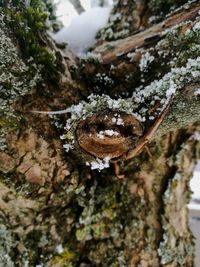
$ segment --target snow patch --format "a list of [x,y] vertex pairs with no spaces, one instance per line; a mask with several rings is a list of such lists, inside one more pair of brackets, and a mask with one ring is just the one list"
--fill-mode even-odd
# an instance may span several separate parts
[[77,56],[82,57],[87,51],[87,50],[95,44],[95,38],[97,31],[104,27],[107,23],[110,12],[110,7],[95,7],[88,11],[81,13],[78,17],[74,18],[69,26],[62,29],[57,33],[53,35],[54,40],[59,43],[68,43],[68,46]]
[[200,30],[200,21],[198,22],[193,26],[193,30]]
[[200,88],[198,88],[194,93],[195,97],[196,96],[200,95]]
[[196,140],[196,141],[200,141],[200,132],[196,132],[198,131],[194,132],[194,134],[189,138]]
[[140,61],[140,62],[139,66],[141,71],[144,71],[148,66],[152,61],[153,63],[154,58],[155,57],[149,54],[151,53],[147,52],[144,54],[142,54]]
[[92,170],[98,169],[100,171],[106,168],[109,168],[110,164],[109,165],[110,159],[110,157],[106,157],[103,159],[96,158],[96,160],[95,161],[87,162],[86,161],[86,165],[91,167],[91,171]]
[[58,245],[56,248],[56,252],[59,254],[63,253],[64,249],[62,245],[62,244]]
[[111,136],[115,136],[113,135],[118,136],[119,134],[119,133],[115,131],[111,130],[106,130],[104,131],[106,135]]
[[129,52],[127,55],[127,57],[131,59],[135,54],[135,52]]
[[[123,120],[120,116],[120,114],[116,114],[118,113],[114,114],[114,118],[113,116],[112,121],[114,123],[116,123],[116,125],[124,125],[124,121]],[[115,101],[114,105],[117,109],[117,105],[120,103],[116,102]]]
[[193,192],[192,199],[193,200],[198,199],[196,200],[200,200],[200,160],[198,160],[194,170],[193,177],[190,182],[190,187]]
[[117,118],[117,122],[116,123],[117,125],[121,125],[124,126],[124,123],[122,118]]
[[[63,147],[64,148],[66,152],[69,152],[70,149],[73,149],[73,146],[72,145],[67,143],[68,144],[64,144]],[[63,137],[63,139],[64,139],[64,138]]]
[[103,139],[106,137],[104,136],[109,136],[110,137],[115,135],[115,136],[119,135],[119,133],[115,131],[111,130],[106,130],[104,131],[100,131],[97,135],[98,138]]
[[98,138],[100,139],[104,139],[105,135],[104,136],[104,131],[100,131],[97,135]]
[[174,81],[172,80],[170,80],[169,85],[169,87],[166,92],[166,96],[169,97],[170,97],[175,94],[177,86],[176,85]]

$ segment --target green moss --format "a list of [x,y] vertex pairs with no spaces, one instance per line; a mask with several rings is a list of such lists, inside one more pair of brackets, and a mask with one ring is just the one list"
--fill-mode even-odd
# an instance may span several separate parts
[[[16,1],[12,0],[9,7],[6,6],[2,8],[2,13],[7,16],[4,16],[4,22],[9,30],[9,35],[16,38],[14,41],[19,44],[19,47],[21,51],[21,55],[20,55],[29,66],[29,75],[33,75],[32,71],[34,73],[39,66],[40,70],[40,73],[43,78],[43,82],[56,84],[58,81],[60,76],[59,75],[62,70],[62,64],[58,55],[51,51],[49,47],[52,47],[51,42],[46,33],[46,30],[49,29],[50,25],[49,21],[51,20],[50,16],[53,16],[53,9],[52,5],[51,0],[45,1],[41,0],[37,0],[31,1],[31,5],[26,6],[23,1],[18,0]],[[42,81],[40,85],[41,87]]]
[[47,29],[47,22],[48,14],[39,7],[35,7],[34,5],[27,8],[16,12],[15,8],[11,9],[5,11],[10,17],[10,26],[14,34],[20,45],[22,55],[25,60],[32,58],[35,64],[41,66],[41,74],[45,82],[52,83],[56,83],[59,79],[59,72],[61,69],[58,63],[54,53],[47,48],[49,41],[45,33]]
[[48,27],[50,27],[53,29],[51,30],[57,31],[62,27],[62,23],[59,21],[58,20],[56,16],[56,11],[57,5],[54,0],[32,0],[30,4],[34,9],[40,8],[42,10],[48,13]]
[[51,42],[46,35],[46,31],[49,25],[49,14],[46,4],[50,5],[50,1],[35,0],[31,1],[31,5],[28,6],[24,5],[25,1],[13,0],[6,4],[6,2],[0,6],[0,33],[1,37],[0,42],[0,78],[1,82],[0,95],[1,112],[0,117],[0,149],[6,149],[6,136],[7,134],[20,128],[19,123],[21,120],[20,115],[15,113],[12,105],[18,97],[22,96],[36,88],[41,88],[49,86],[56,86],[60,76],[60,74],[63,70],[63,66],[61,62],[62,58],[58,52],[51,51]]
[[100,239],[105,237],[106,225],[106,224],[102,222],[103,223],[98,223],[93,225],[92,228],[94,239]]
[[29,91],[36,86],[37,82],[40,81],[41,77],[38,72],[40,71],[35,69],[37,68],[27,66],[23,60],[20,57],[18,49],[13,40],[10,36],[9,28],[7,27],[5,14],[3,9],[0,7],[0,36],[1,34],[0,43],[0,78],[1,82],[0,95],[0,102],[1,106],[0,123],[1,124],[0,131],[0,149],[5,149],[5,140],[7,133],[17,130],[21,117],[15,113],[12,104],[20,95],[23,95]]
[[4,113],[0,114],[0,150],[2,150],[6,149],[6,138],[7,134],[13,133],[13,132],[17,133],[19,129],[20,117],[21,116],[17,116],[12,112],[6,112],[6,114]]
[[65,267],[72,267],[74,266],[74,262],[76,259],[76,254],[75,256],[74,252],[67,248],[64,248],[64,251],[60,254],[55,256],[52,261],[53,267],[55,263],[56,266]]
[[111,44],[106,44],[106,49],[110,51],[114,50],[115,48],[115,46]]
[[200,141],[198,141],[196,145],[196,158],[199,159],[200,159]]
[[78,241],[82,241],[84,242],[92,239],[92,233],[91,235],[92,229],[89,228],[91,227],[85,227],[81,229],[78,229],[76,232],[76,238]]
[[11,113],[10,115],[8,114],[3,115],[2,118],[0,115],[0,128],[2,128],[7,129],[5,130],[9,133],[12,132],[18,128],[18,125],[16,116],[15,116]]

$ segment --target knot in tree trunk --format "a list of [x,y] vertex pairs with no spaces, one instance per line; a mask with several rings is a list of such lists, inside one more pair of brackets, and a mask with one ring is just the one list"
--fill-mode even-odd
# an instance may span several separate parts
[[97,113],[87,118],[79,123],[76,131],[78,143],[81,148],[86,152],[92,155],[102,159],[108,157],[111,159],[118,159],[122,157],[127,154],[129,150],[135,148],[140,137],[143,133],[143,129],[138,119],[131,115],[124,112],[106,110]]

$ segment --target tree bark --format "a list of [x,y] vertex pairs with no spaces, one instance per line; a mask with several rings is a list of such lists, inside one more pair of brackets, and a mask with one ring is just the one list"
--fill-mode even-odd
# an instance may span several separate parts
[[[185,1],[177,1],[175,5],[178,9],[162,22],[155,21],[155,25],[146,23],[153,1],[142,2],[144,6],[138,28],[131,24],[129,33],[135,35],[113,42],[100,39],[93,50],[101,54],[100,62],[96,56],[80,60],[65,48],[57,47],[46,32],[46,15],[43,1],[33,1],[29,7],[20,1],[4,1],[0,6],[0,63],[0,92],[1,96],[0,137],[0,266],[68,266],[91,266],[172,267],[179,266],[190,267],[194,266],[194,243],[188,224],[187,204],[190,197],[189,183],[195,162],[197,142],[194,137],[194,132],[199,130],[198,122],[200,118],[199,92],[200,74],[199,45],[200,38],[199,27],[199,2],[181,6]],[[115,125],[108,120],[103,125],[112,127],[117,131],[117,137],[106,137],[104,145],[96,136],[102,129],[97,122],[103,111],[108,117],[118,112],[128,120],[132,115],[142,130],[138,131],[138,137],[132,137],[132,132],[122,124]],[[114,152],[110,167],[101,171],[90,169],[95,158],[86,150],[98,152],[95,146],[81,148],[79,137],[79,133],[84,134],[84,142],[93,140],[106,146],[106,140],[115,144],[108,148]],[[117,147],[116,143],[123,138],[128,142],[128,152],[138,146],[144,136],[150,136],[150,130],[156,125],[160,126],[146,147],[140,153],[127,161],[124,154],[118,159],[118,147],[125,149],[122,141]],[[49,111],[70,108],[72,112],[50,118],[45,114],[32,113],[33,110]],[[60,135],[66,135],[70,132],[76,140],[74,148],[67,153],[63,147],[68,141],[60,139]],[[117,4],[113,12],[120,12],[126,16],[127,6]],[[157,123],[167,103],[170,107],[161,125]],[[92,94],[101,95],[99,102],[91,102],[87,97]],[[81,104],[82,109],[88,107],[87,115],[78,115],[77,109]],[[137,0],[132,7],[138,15],[139,4]],[[70,131],[64,128],[71,118]],[[126,103],[126,112],[122,104]],[[127,105],[132,110],[128,112]],[[118,25],[114,30],[119,31]],[[112,108],[108,105],[111,100]],[[158,13],[156,7],[153,12]],[[177,23],[177,27],[170,31]]]

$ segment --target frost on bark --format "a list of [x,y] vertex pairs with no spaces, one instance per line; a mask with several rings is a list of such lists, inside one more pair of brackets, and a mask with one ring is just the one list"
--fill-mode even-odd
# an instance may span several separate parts
[[[186,1],[176,1],[173,7],[178,9],[169,14],[171,1],[143,1],[131,1],[132,13],[136,14],[138,5],[145,5],[142,14],[148,19],[150,10],[157,17],[135,28],[129,29],[128,37],[114,42],[102,37],[94,49],[101,56],[91,56],[83,60],[78,59],[69,51],[56,46],[47,34],[47,7],[41,0],[25,2],[19,0],[0,3],[0,92],[1,96],[0,137],[0,266],[93,266],[173,267],[178,266],[193,267],[194,249],[193,239],[188,226],[188,214],[186,205],[190,197],[189,183],[199,146],[194,138],[200,116],[199,94],[200,74],[199,44],[200,40],[200,22],[198,1],[183,5]],[[115,159],[119,156],[119,151],[131,150],[150,129],[167,104],[170,104],[167,114],[147,148],[131,159],[115,164],[104,160],[109,147],[109,156]],[[31,113],[32,110],[58,110],[67,108],[71,112],[50,118],[44,114]],[[126,18],[128,10],[125,4],[120,7],[120,0],[114,8]],[[107,168],[100,171],[90,169],[98,164]],[[94,144],[104,144],[96,151]],[[137,135],[133,136],[133,127],[137,129]],[[108,115],[103,123],[102,114]],[[120,31],[119,24],[113,31]],[[128,123],[132,126],[129,130]]]

